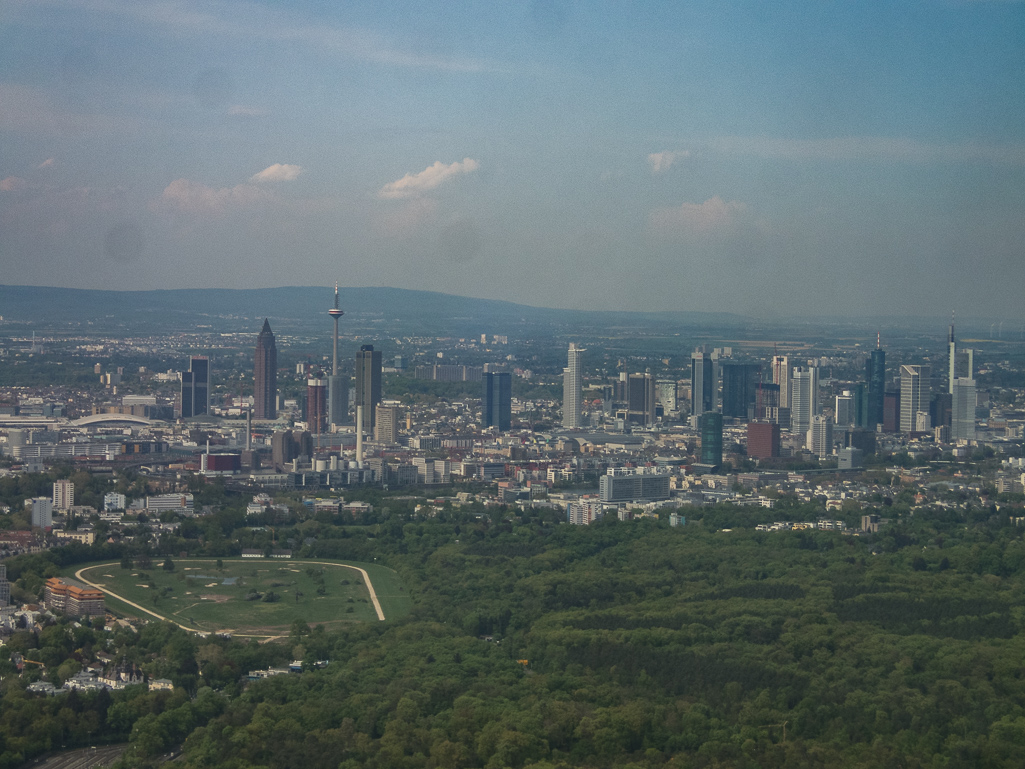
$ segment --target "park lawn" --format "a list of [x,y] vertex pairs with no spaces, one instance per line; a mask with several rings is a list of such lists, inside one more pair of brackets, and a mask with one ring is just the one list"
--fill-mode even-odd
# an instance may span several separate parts
[[375,563],[350,561],[346,563],[366,570],[370,578],[386,619],[396,619],[409,613],[412,608],[412,600],[402,583],[398,574],[392,569]]
[[[374,622],[378,620],[360,572],[335,562],[302,562],[266,559],[222,559],[222,571],[216,570],[216,559],[173,559],[174,571],[163,570],[161,560],[155,560],[149,570],[122,569],[118,563],[87,567],[83,572],[84,577],[108,590],[165,618],[200,631],[222,631],[242,634],[275,635],[286,633],[295,618],[332,628],[355,622]],[[139,610],[108,597],[108,604],[129,614],[140,615]],[[245,599],[254,590],[264,596],[272,592],[279,597],[275,602]],[[399,592],[397,582],[387,587],[389,592]],[[375,567],[385,574],[394,574],[381,567]],[[316,594],[322,584],[325,595]],[[368,570],[373,582],[375,572]]]

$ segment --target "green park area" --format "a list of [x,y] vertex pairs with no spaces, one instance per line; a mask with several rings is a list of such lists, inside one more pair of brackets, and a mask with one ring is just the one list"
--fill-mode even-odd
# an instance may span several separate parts
[[[381,618],[373,602],[376,595],[384,619],[391,619],[408,612],[410,602],[394,572],[376,564],[345,564],[336,562],[259,559],[180,559],[155,559],[144,569],[135,564],[106,563],[73,570],[80,578],[106,591],[106,608],[120,614],[145,618],[156,615],[196,631],[266,636],[286,635],[296,619],[334,629],[360,622],[378,622]],[[370,587],[364,574],[362,568],[370,578]]]

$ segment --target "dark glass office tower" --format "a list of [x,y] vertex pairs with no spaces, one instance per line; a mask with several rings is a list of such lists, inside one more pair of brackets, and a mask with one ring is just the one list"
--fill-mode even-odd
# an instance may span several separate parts
[[754,409],[756,402],[758,376],[761,367],[757,364],[727,363],[720,366],[722,377],[722,407],[721,412],[724,417],[731,417],[745,420],[754,415]]
[[355,407],[363,406],[363,422],[360,426],[364,433],[373,433],[376,417],[376,406],[382,401],[382,351],[375,351],[373,345],[362,345],[356,356],[355,367]]
[[204,356],[195,356],[190,359],[190,370],[182,373],[181,396],[181,418],[188,418],[209,413],[209,390],[210,372],[209,359]]
[[511,373],[485,373],[483,377],[482,408],[482,422],[484,427],[496,427],[502,431],[509,430],[511,426]]
[[721,414],[717,412],[706,412],[699,417],[701,440],[700,456],[702,464],[717,466],[722,465],[723,435],[723,419]]
[[277,354],[275,340],[267,319],[266,318],[263,327],[257,338],[254,359],[254,411],[253,418],[258,419],[275,419],[277,390],[276,384],[277,366]]
[[868,429],[875,430],[877,425],[884,422],[884,407],[886,376],[885,365],[885,351],[878,347],[871,352],[870,358],[866,362],[867,406],[866,421],[865,425]]

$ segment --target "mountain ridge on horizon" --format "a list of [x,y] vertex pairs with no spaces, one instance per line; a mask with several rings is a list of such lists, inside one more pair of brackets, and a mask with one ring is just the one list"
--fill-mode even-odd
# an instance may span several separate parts
[[[122,312],[164,312],[174,314],[292,318],[311,318],[319,314],[321,303],[324,315],[333,303],[333,288],[321,286],[289,286],[245,289],[221,288],[121,290],[9,285],[0,283],[0,315],[11,321],[33,322],[42,317],[52,321],[69,322],[111,317],[111,307],[115,306]],[[497,320],[518,320],[527,316],[542,316],[550,320],[575,320],[582,316],[598,314],[626,319],[661,317],[692,321],[713,320],[734,324],[745,320],[740,314],[725,312],[671,311],[648,312],[613,310],[585,310],[537,307],[505,300],[468,297],[433,291],[388,287],[340,287],[341,307],[348,315],[376,316],[454,318],[470,313]],[[40,311],[41,303],[46,305],[46,311]]]
[[[288,286],[261,288],[187,288],[132,290],[94,289],[0,284],[0,318],[12,323],[57,323],[61,324],[119,322],[130,316],[136,325],[173,325],[187,320],[193,326],[197,317],[236,320],[266,317],[286,322],[307,322],[325,316],[333,303],[333,288],[328,286]],[[467,322],[490,326],[506,324],[595,324],[613,325],[661,322],[670,325],[717,326],[724,329],[766,324],[801,325],[816,323],[857,326],[945,328],[948,321],[937,317],[899,316],[875,317],[785,316],[774,318],[759,318],[729,311],[570,309],[532,306],[506,300],[469,297],[433,291],[380,286],[370,287],[340,287],[341,307],[350,319],[367,321],[384,316],[398,321],[427,322],[449,326]],[[959,321],[981,329],[993,319],[963,318]]]

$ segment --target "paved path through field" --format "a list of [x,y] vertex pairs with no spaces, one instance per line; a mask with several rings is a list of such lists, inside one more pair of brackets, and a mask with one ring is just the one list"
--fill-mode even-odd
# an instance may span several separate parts
[[[187,631],[199,633],[205,632],[185,625],[169,617],[160,614],[127,599],[98,584],[86,579],[82,573],[87,569],[110,567],[119,567],[120,563],[110,563],[86,567],[77,571],[75,575],[78,580],[122,602],[159,619],[170,622]],[[362,576],[379,620],[384,621],[385,617],[380,603],[368,574],[363,568],[346,564],[332,564],[323,562],[291,561],[287,563],[308,565],[315,566],[334,565],[358,571]],[[214,559],[184,559],[188,562],[210,560]],[[280,636],[246,636],[250,637],[268,637],[275,638]],[[245,636],[247,634],[236,634]]]

